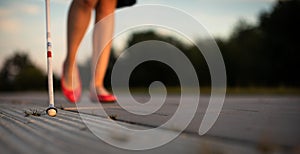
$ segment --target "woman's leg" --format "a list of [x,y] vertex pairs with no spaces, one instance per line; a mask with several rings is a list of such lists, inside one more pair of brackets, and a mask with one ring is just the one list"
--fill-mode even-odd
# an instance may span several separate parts
[[[72,75],[73,67],[77,67],[76,64],[76,54],[81,41],[85,33],[90,21],[92,11],[95,7],[98,2],[98,0],[73,0],[69,10],[67,28],[67,55],[63,66],[64,68],[63,76],[65,77],[61,80],[63,80],[67,89],[72,89]],[[75,81],[74,84],[74,88],[79,85],[79,81]],[[77,68],[73,70],[78,72]],[[74,74],[76,73],[75,71]],[[79,78],[74,78],[77,79]]]
[[[116,6],[117,0],[99,0],[99,1],[96,7],[96,20],[95,18],[96,26],[93,35],[93,48],[92,69],[92,73],[96,73],[92,75],[92,81],[93,87],[94,85],[96,89],[96,93],[102,95],[106,95],[110,93],[105,89],[104,84],[104,79],[107,68],[108,63],[111,49],[111,40],[113,35],[114,23],[114,15],[111,13],[114,13]],[[104,18],[110,14],[109,18],[105,18],[105,22],[101,22],[100,24],[97,24],[97,22]],[[104,43],[109,42],[108,45]],[[102,51],[100,50],[103,49]]]

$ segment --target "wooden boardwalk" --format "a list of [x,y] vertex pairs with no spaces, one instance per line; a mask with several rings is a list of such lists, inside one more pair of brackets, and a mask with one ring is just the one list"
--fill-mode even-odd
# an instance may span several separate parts
[[[66,102],[61,94],[56,94],[56,106],[60,108],[58,116],[53,118],[46,115],[44,111],[47,106],[47,93],[2,93],[0,96],[0,148],[2,154],[31,153],[41,153],[45,154],[52,153],[165,153],[202,153],[206,154],[259,153],[285,153],[298,154],[300,149],[300,96],[228,96],[226,100],[222,111],[219,118],[213,128],[205,136],[198,136],[197,131],[206,106],[205,103],[209,97],[203,97],[200,102],[199,108],[195,117],[187,129],[177,138],[173,141],[163,146],[151,150],[141,151],[132,151],[120,149],[112,146],[104,142],[95,136],[86,126],[77,112],[74,105]],[[179,96],[173,95],[167,99],[166,105],[152,115],[144,117],[138,117],[128,113],[116,104],[106,104],[104,107],[107,113],[114,116],[114,120],[123,125],[138,129],[144,129],[156,127],[163,123],[171,117],[173,112],[176,108],[176,101]],[[111,132],[111,124],[107,121],[112,120],[107,117],[95,114],[90,114],[89,110],[96,110],[91,108],[86,107],[86,116],[89,116],[89,120],[93,121],[100,116],[103,120],[95,124],[100,132],[107,133]],[[144,100],[146,96],[137,94],[136,99]],[[172,130],[160,130],[167,133]],[[84,96],[83,101],[89,99]]]

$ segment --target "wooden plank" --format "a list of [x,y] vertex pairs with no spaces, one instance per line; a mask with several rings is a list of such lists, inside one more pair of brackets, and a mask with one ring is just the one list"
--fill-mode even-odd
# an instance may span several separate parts
[[[152,150],[144,151],[139,151],[145,153],[258,153],[265,148],[277,153],[287,153],[298,147],[293,145],[299,141],[298,135],[299,125],[294,121],[299,121],[299,97],[294,97],[290,98],[280,97],[275,99],[263,97],[250,98],[246,97],[231,97],[226,103],[219,119],[215,127],[207,135],[200,137],[192,131],[197,129],[197,123],[193,124],[191,128],[173,141],[166,145]],[[30,98],[26,92],[25,94],[0,94],[0,147],[3,153],[110,153],[132,153],[132,151],[122,150],[109,145],[99,139],[86,127],[78,113],[61,110],[59,110],[57,117],[53,118],[46,115],[25,117],[24,110],[35,109],[42,112],[46,107],[47,97],[38,93],[30,93]],[[117,117],[133,123],[119,122],[123,125],[133,128],[140,129],[149,129],[148,125],[156,126],[159,122],[154,118],[159,118],[171,116],[171,112],[166,108],[150,118],[153,118],[138,125],[132,124],[140,119],[134,118],[116,105],[104,105],[105,109],[110,111],[111,114],[116,113]],[[92,123],[102,133],[107,134],[111,133],[112,126],[107,121],[109,117],[104,117],[99,121],[97,116],[92,114],[88,114],[88,121]],[[265,140],[249,140],[248,132],[254,136],[264,138],[262,130],[269,127],[268,125],[272,126],[277,134],[273,139],[280,143],[270,142],[267,135]],[[68,110],[75,110],[75,106],[62,101],[57,105],[61,105]],[[100,109],[90,106],[80,108],[84,111],[95,110]],[[176,107],[175,99],[173,95],[171,101],[167,107],[171,108],[170,106]],[[200,117],[204,110],[202,107],[196,115]],[[58,100],[63,100],[62,95],[56,95]],[[294,136],[291,140],[287,138]],[[273,121],[274,118],[280,121]],[[279,140],[278,137],[285,137]]]

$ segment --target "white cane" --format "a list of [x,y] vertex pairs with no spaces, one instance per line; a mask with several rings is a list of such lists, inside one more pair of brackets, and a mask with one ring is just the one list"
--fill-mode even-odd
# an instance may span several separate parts
[[49,105],[47,109],[46,110],[47,114],[52,117],[56,116],[57,110],[54,105],[54,97],[53,84],[53,80],[52,63],[52,46],[50,28],[50,0],[45,0],[46,4],[46,31],[47,49],[47,64],[48,82],[48,87],[49,101]]

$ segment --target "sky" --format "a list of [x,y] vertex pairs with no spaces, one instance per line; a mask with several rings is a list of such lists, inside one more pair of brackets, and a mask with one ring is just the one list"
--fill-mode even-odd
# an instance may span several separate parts
[[[46,70],[46,61],[45,16],[45,0],[0,0],[0,69],[3,65],[3,63],[7,57],[12,56],[17,51],[25,51],[30,57],[33,62],[44,71]],[[210,34],[215,37],[228,38],[234,27],[240,19],[244,19],[253,24],[257,24],[257,18],[262,11],[269,11],[275,3],[275,0],[191,0],[187,1],[179,0],[137,0],[135,7],[150,4],[168,6],[182,11],[196,20],[203,25]],[[55,74],[60,75],[63,61],[66,54],[66,22],[69,6],[72,0],[51,0],[51,27],[53,47],[53,68]],[[87,58],[91,56],[91,51],[80,51],[77,56],[79,63],[83,63]],[[116,24],[125,24],[131,20],[127,19],[121,19],[116,16]],[[136,20],[143,19],[143,15],[137,12],[132,20]],[[185,20],[174,16],[170,20],[178,21],[178,23],[183,22]],[[127,9],[131,9],[134,7],[130,7],[117,10],[117,14]],[[93,24],[91,22],[89,30]]]

